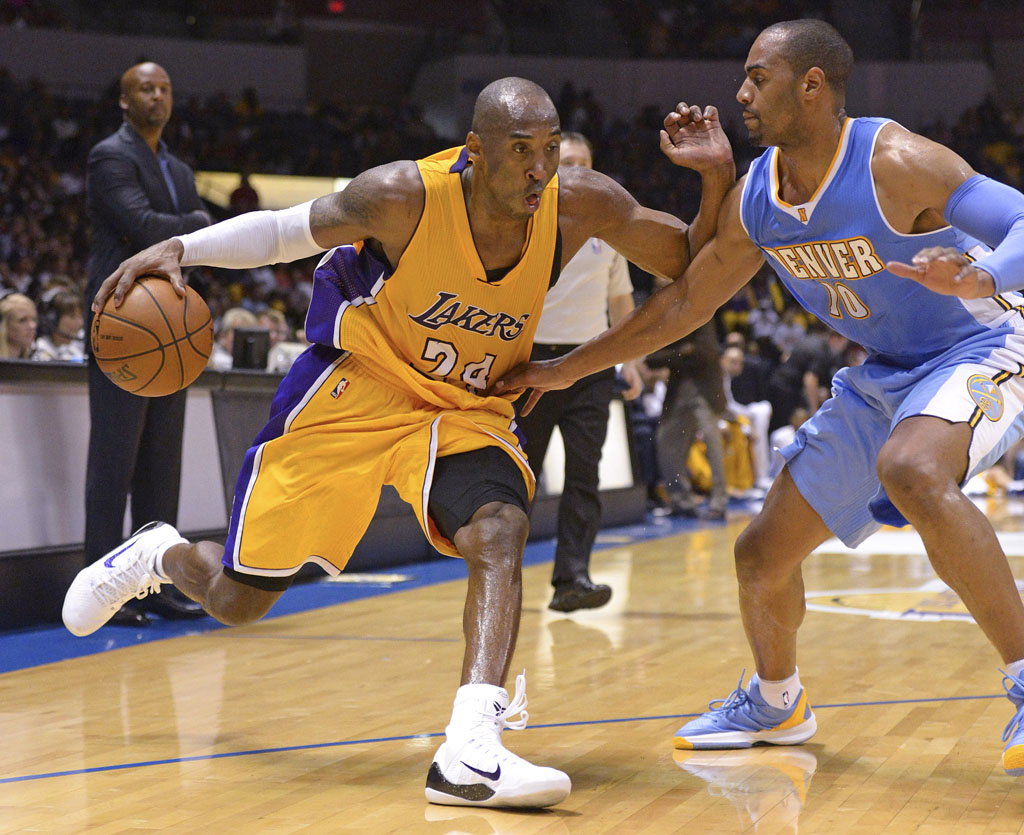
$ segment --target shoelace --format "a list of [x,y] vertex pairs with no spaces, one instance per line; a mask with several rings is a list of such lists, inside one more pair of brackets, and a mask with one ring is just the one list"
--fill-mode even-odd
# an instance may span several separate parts
[[152,574],[141,560],[122,573],[118,572],[107,575],[93,588],[95,593],[104,600],[107,605],[121,604],[129,592],[131,597],[138,599],[143,599],[151,593],[159,593],[161,586],[159,579]]
[[[1018,709],[1005,728],[1002,737],[1003,742],[1008,740],[1021,722],[1024,721],[1024,702],[1018,706]],[[1000,669],[1004,676],[1002,683],[1005,692],[1009,695],[1011,690],[1016,686],[1022,692],[1024,692],[1024,678],[1014,676],[1004,670]]]
[[[480,720],[482,733],[472,737],[469,744],[475,749],[495,758],[499,763],[510,764],[523,762],[518,756],[504,748],[500,740],[503,729],[521,730],[526,727],[529,715],[526,709],[528,703],[525,692],[525,669],[516,679],[515,693],[508,706],[500,715],[484,713]],[[509,722],[509,717],[517,714],[519,718]]]
[[[521,730],[527,726],[529,714],[526,710],[528,703],[525,691],[526,681],[525,670],[517,676],[515,682],[515,695],[501,716],[495,718],[499,725],[499,732],[504,729]],[[517,714],[521,717],[514,721],[509,721],[509,717]]]
[[724,699],[716,699],[709,702],[708,707],[710,712],[726,712],[741,707],[749,701],[749,693],[742,687],[742,682],[745,675],[745,667],[738,682],[737,688]]

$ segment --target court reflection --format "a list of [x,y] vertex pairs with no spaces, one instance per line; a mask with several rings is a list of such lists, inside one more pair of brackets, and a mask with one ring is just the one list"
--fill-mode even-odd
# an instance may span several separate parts
[[806,803],[811,779],[817,768],[817,757],[806,748],[766,746],[740,750],[721,751],[675,750],[672,755],[678,766],[706,783],[709,796],[727,799],[735,808],[743,831],[797,833],[800,815]]
[[429,804],[424,808],[424,822],[437,825],[428,827],[423,831],[436,835],[510,835],[514,833],[541,831],[555,835],[569,835],[570,830],[563,818],[566,813],[553,809],[535,810],[527,809],[505,810],[469,807],[444,806]]

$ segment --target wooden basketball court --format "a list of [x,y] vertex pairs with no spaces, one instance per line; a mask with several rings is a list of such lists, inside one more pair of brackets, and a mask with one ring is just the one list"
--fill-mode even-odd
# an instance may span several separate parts
[[[614,598],[605,609],[563,617],[548,611],[550,562],[525,568],[524,615],[513,670],[527,669],[530,727],[503,735],[507,746],[531,760],[567,771],[575,786],[567,802],[547,811],[517,812],[433,806],[423,800],[423,783],[458,684],[464,582],[458,579],[407,588],[271,619],[249,628],[217,629],[205,621],[188,634],[0,674],[0,832],[95,833],[191,832],[220,833],[797,833],[1014,833],[1024,831],[1024,781],[1006,776],[1000,767],[1001,733],[1012,712],[1000,686],[999,660],[953,596],[936,581],[913,533],[887,531],[852,555],[840,546],[812,556],[804,569],[809,605],[800,648],[800,672],[818,716],[819,733],[803,747],[673,755],[672,734],[687,718],[730,692],[750,660],[737,611],[730,545],[745,519],[733,513],[725,526],[684,529],[659,539],[641,540],[629,529],[607,532],[593,562],[594,579],[614,585]],[[987,510],[1004,532],[1015,573],[1024,578],[1022,503],[991,500]],[[97,632],[98,649],[117,627]]]

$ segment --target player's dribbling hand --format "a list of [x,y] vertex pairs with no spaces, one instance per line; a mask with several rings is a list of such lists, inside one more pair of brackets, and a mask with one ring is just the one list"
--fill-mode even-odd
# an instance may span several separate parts
[[912,260],[912,264],[894,261],[886,263],[886,269],[895,275],[914,280],[933,292],[968,299],[988,297],[995,294],[995,285],[991,275],[977,267],[958,250],[947,247],[932,247],[921,250]]
[[521,416],[529,414],[539,399],[545,391],[568,388],[577,380],[567,375],[560,367],[562,358],[550,360],[524,363],[513,368],[499,379],[492,388],[490,393],[498,396],[511,393],[518,394],[528,389],[532,390],[520,412]]
[[180,260],[183,253],[183,246],[178,240],[170,239],[155,244],[123,261],[114,272],[103,281],[92,303],[93,313],[99,313],[110,295],[113,294],[115,307],[120,305],[126,293],[137,278],[146,275],[157,275],[167,278],[178,295],[184,297],[186,290],[180,267]]
[[717,109],[713,106],[701,107],[680,102],[664,119],[664,128],[660,133],[660,146],[662,151],[675,164],[703,172],[719,166],[731,165],[733,161],[731,146],[721,126]]

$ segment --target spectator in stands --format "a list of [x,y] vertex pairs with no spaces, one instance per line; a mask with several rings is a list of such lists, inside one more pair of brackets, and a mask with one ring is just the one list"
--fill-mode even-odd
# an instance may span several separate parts
[[32,360],[49,361],[55,360],[77,362],[86,361],[83,332],[84,317],[81,299],[76,293],[58,288],[43,305],[43,333],[35,342],[32,353]]
[[727,332],[724,344],[726,348],[737,348],[742,354],[743,360],[739,372],[730,376],[730,393],[737,403],[744,405],[760,401],[768,401],[768,381],[773,367],[760,355],[758,343],[748,340],[740,331]]
[[17,292],[10,292],[0,300],[0,359],[29,359],[37,332],[37,312],[35,303],[25,295]]
[[801,407],[813,414],[829,395],[832,377],[843,364],[844,353],[849,344],[849,339],[828,328],[827,334],[816,330],[798,340],[789,356],[778,365],[772,374],[769,383],[769,398],[772,408],[770,432],[790,424],[794,410]]
[[257,192],[250,182],[249,177],[252,171],[246,166],[241,172],[239,185],[231,193],[229,197],[229,205],[231,213],[235,215],[260,209],[260,200]]
[[634,444],[641,474],[647,489],[647,509],[664,514],[671,512],[671,503],[664,485],[658,463],[656,435],[662,411],[669,372],[667,368],[650,368],[645,362],[639,362],[638,367],[643,384],[643,390],[640,396],[627,404],[630,412]]
[[258,315],[257,326],[266,328],[270,334],[270,348],[271,352],[279,343],[290,340],[290,327],[284,314],[276,308],[269,307]]
[[721,357],[727,413],[746,420],[750,428],[749,438],[751,451],[754,487],[759,490],[767,490],[771,483],[769,474],[770,464],[769,429],[772,408],[770,402],[763,400],[744,404],[738,402],[734,396],[732,388],[733,381],[742,373],[745,362],[745,354],[743,348],[735,344],[727,345]]
[[[120,129],[90,150],[87,171],[87,197],[93,240],[86,297],[91,301],[102,281],[135,251],[170,236],[200,229],[212,222],[197,193],[192,170],[169,151],[161,136],[172,110],[172,86],[167,73],[156,63],[141,63],[130,68],[121,76],[119,104],[125,119]],[[92,358],[89,363],[90,434],[86,481],[85,563],[91,564],[122,541],[125,511],[129,492],[133,529],[155,520],[176,520],[178,511],[186,390],[164,397],[140,398],[113,385]],[[161,594],[146,597],[146,609],[166,617],[204,617],[202,608],[169,585]],[[131,603],[116,617],[122,624],[141,625],[148,621],[143,611]],[[86,330],[91,326],[91,305],[87,312]]]
[[[714,323],[708,323],[667,348],[663,362],[670,371],[664,406],[656,438],[659,467],[672,503],[671,514],[717,520],[725,519],[728,497],[725,468],[725,453],[718,420],[726,407],[721,369],[719,363],[719,349]],[[693,490],[687,464],[690,448],[699,437],[705,442],[712,483],[707,506],[701,505]]]
[[233,366],[234,333],[237,328],[256,328],[261,326],[255,314],[241,307],[235,307],[226,311],[218,324],[216,338],[208,363],[207,367],[216,370],[230,370]]

